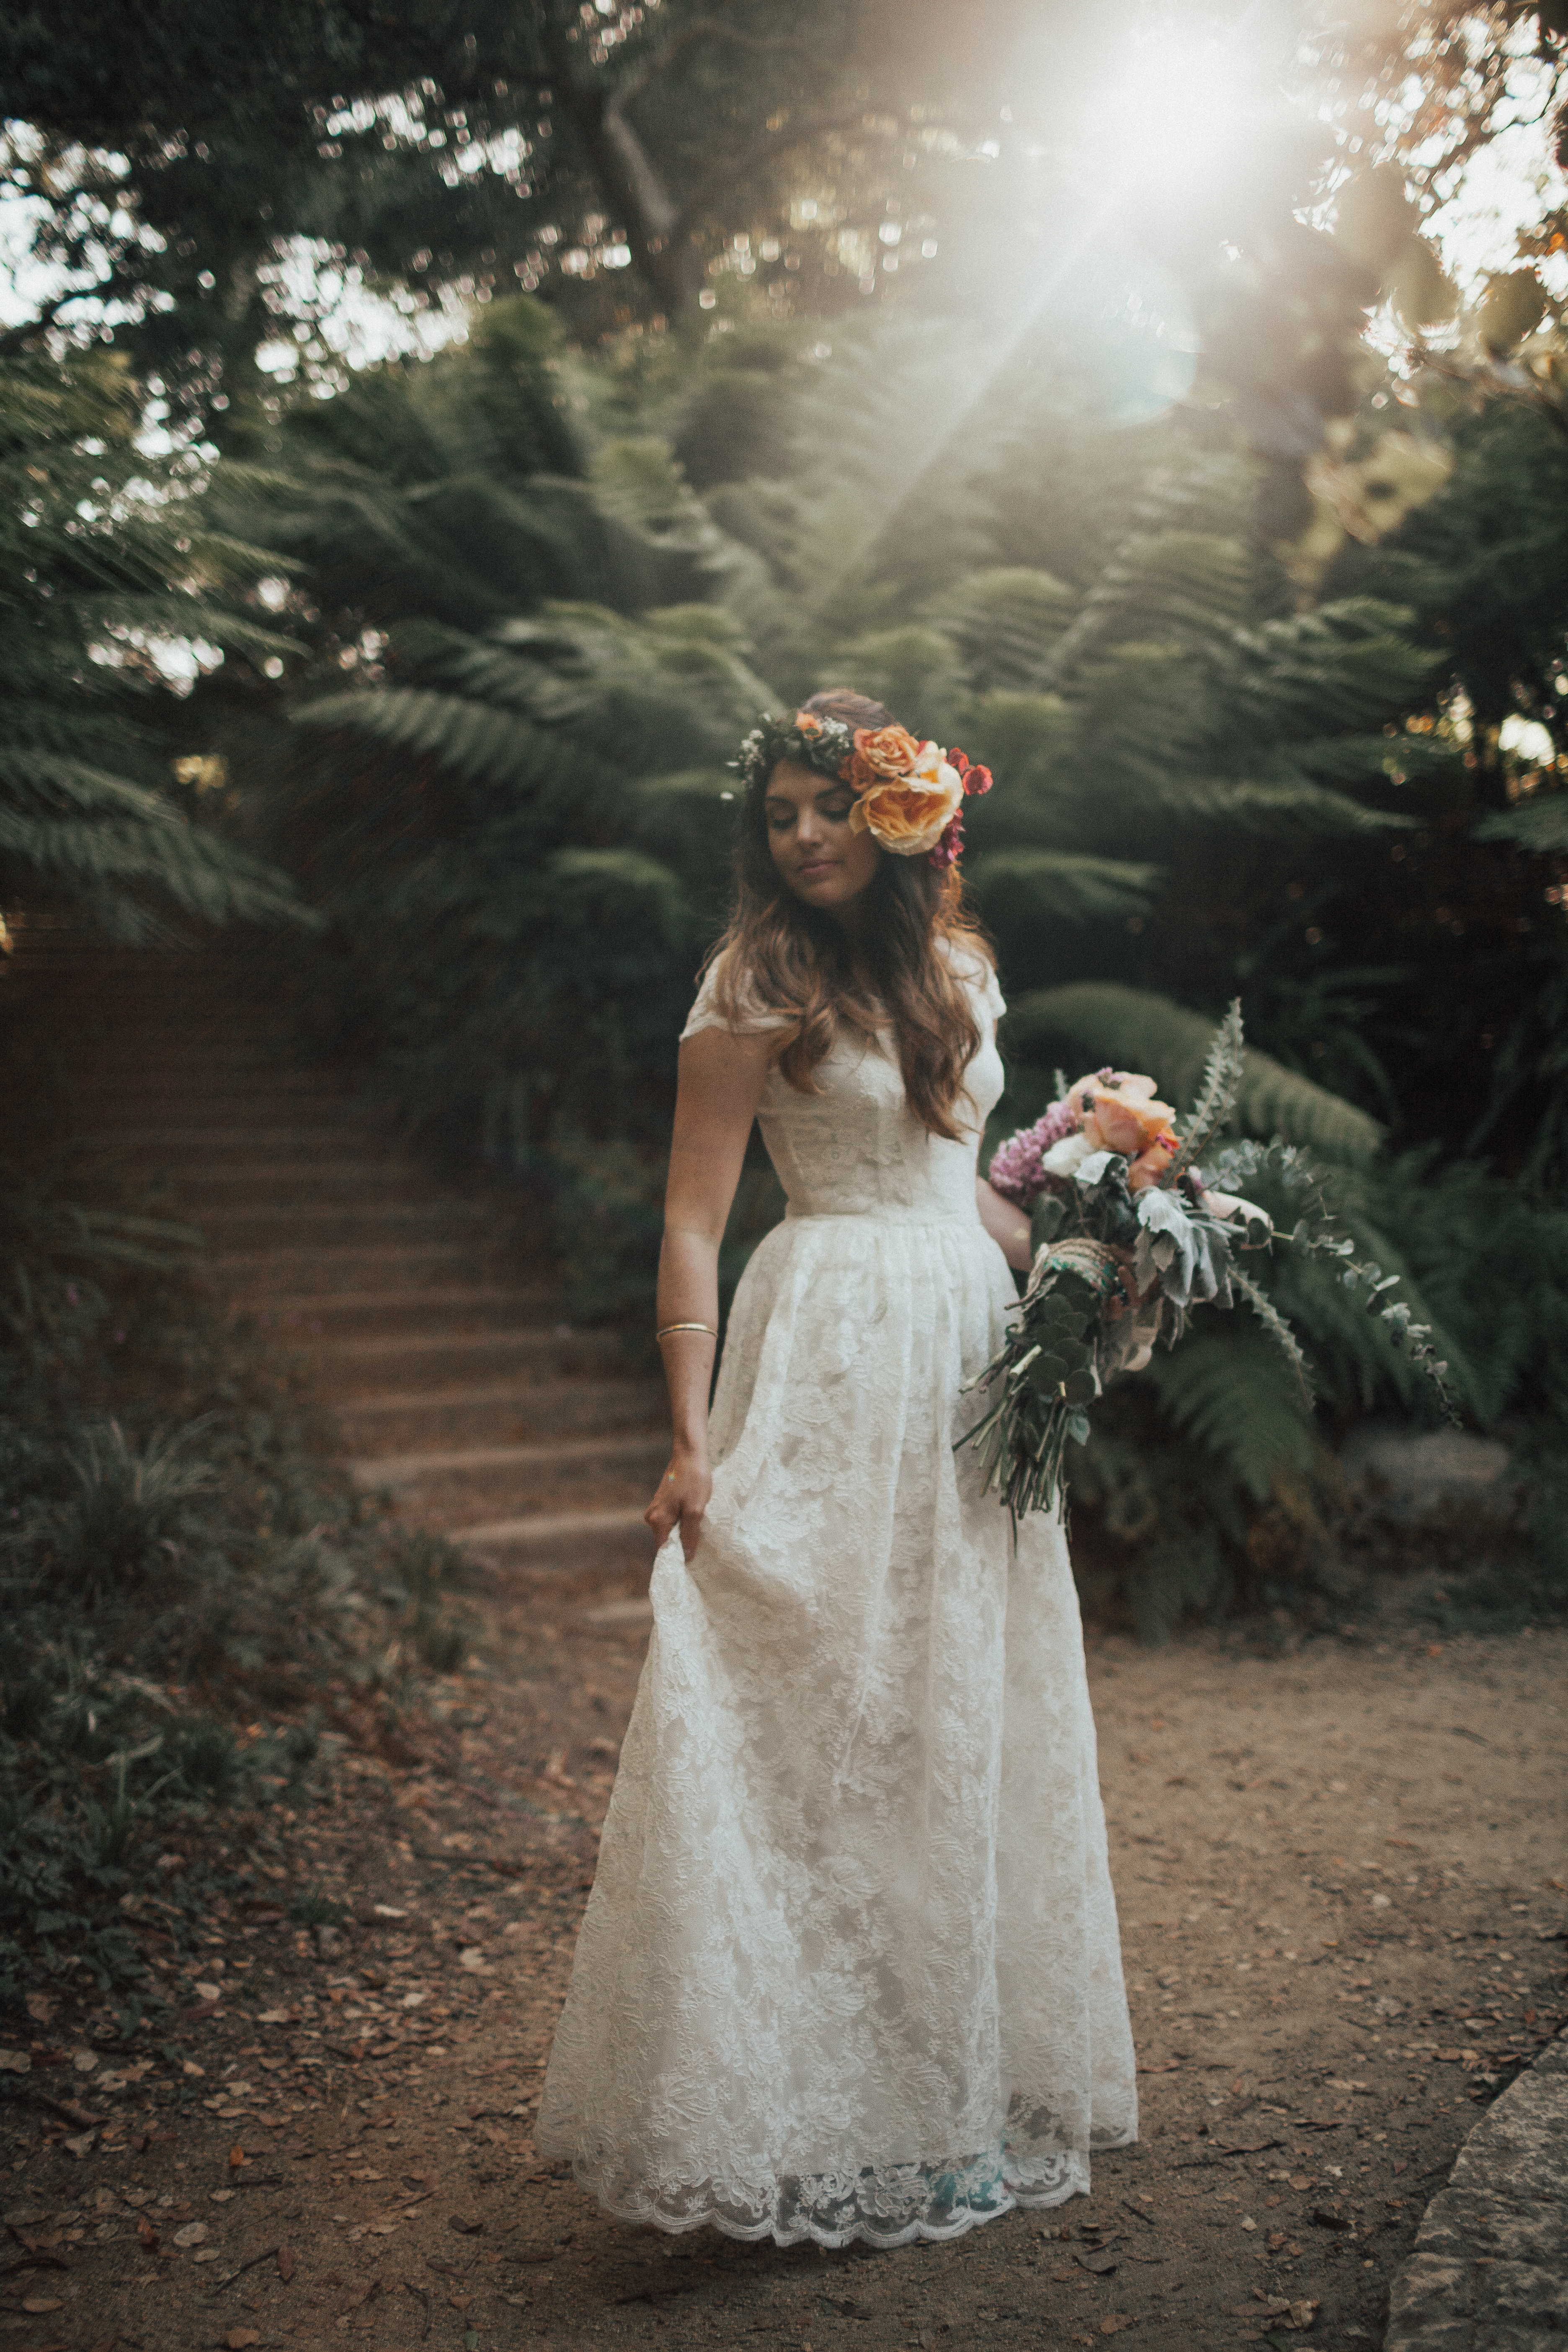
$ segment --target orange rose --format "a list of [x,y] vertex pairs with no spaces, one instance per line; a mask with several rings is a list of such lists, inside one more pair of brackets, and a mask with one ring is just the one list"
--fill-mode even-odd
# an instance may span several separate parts
[[851,831],[869,832],[880,845],[895,855],[914,856],[933,848],[963,800],[962,781],[931,744],[916,747],[919,763],[914,772],[870,784],[853,803],[848,815]]
[[1117,1072],[1109,1085],[1100,1080],[1081,1081],[1074,1091],[1084,1106],[1083,1135],[1095,1148],[1109,1149],[1136,1159],[1164,1132],[1168,1132],[1175,1115],[1173,1108],[1155,1098],[1155,1081],[1145,1076]]
[[822,731],[820,719],[814,714],[805,711],[797,712],[795,723],[797,732],[811,735],[818,734]]
[[859,789],[868,788],[879,781],[906,778],[918,762],[922,747],[902,726],[892,724],[879,730],[859,729],[853,731],[854,752],[850,762],[850,781]]
[[1132,1160],[1128,1173],[1129,1190],[1135,1192],[1159,1182],[1179,1150],[1179,1140],[1173,1131],[1166,1128],[1154,1137],[1139,1155]]

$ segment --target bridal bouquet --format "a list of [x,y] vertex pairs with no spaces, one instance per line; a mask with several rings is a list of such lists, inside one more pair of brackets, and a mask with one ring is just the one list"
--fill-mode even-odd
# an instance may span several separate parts
[[[1310,1402],[1307,1363],[1294,1334],[1240,1260],[1276,1244],[1342,1261],[1342,1276],[1435,1382],[1451,1413],[1428,1328],[1412,1321],[1408,1306],[1384,1298],[1397,1279],[1354,1259],[1354,1244],[1322,1214],[1310,1162],[1284,1142],[1219,1144],[1243,1078],[1242,1024],[1237,1001],[1215,1034],[1195,1107],[1184,1119],[1158,1097],[1152,1078],[1105,1068],[1066,1087],[1040,1120],[999,1147],[988,1172],[994,1188],[1031,1213],[1034,1264],[1006,1343],[970,1387],[994,1390],[990,1409],[960,1442],[980,1447],[989,1486],[1000,1491],[1012,1517],[1056,1506],[1062,1490],[1065,1445],[1089,1438],[1088,1408],[1114,1372],[1146,1365],[1157,1338],[1173,1347],[1194,1306],[1247,1303],[1287,1356]],[[1282,1234],[1264,1210],[1226,1188],[1267,1167],[1294,1187],[1313,1187],[1314,1211]]]

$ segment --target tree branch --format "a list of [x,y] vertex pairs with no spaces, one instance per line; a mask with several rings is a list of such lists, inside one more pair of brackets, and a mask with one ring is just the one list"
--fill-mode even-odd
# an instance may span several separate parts
[[[732,186],[773,158],[833,131],[865,127],[868,116],[875,111],[863,102],[853,110],[832,115],[805,119],[752,142],[744,153],[722,159],[705,174],[678,210],[669,232],[670,238],[689,236],[700,215],[721,192]],[[896,127],[901,136],[903,125]]]
[[701,38],[719,39],[756,54],[791,53],[804,57],[811,53],[808,44],[787,37],[774,37],[752,35],[728,23],[718,12],[692,22],[653,52],[643,68],[617,89],[613,102],[621,110],[633,103],[653,81],[667,71],[683,51]]

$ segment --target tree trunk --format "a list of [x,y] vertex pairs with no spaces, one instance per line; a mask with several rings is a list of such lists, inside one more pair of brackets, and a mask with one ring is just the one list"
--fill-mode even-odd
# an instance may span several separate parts
[[702,268],[689,234],[677,227],[678,208],[641,140],[610,96],[577,82],[563,70],[557,85],[557,97],[571,120],[616,225],[624,226],[635,266],[672,318],[692,309],[702,283]]

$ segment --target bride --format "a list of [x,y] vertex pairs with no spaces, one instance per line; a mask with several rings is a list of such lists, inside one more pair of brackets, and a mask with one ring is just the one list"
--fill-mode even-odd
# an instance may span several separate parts
[[[833,692],[747,739],[736,909],[684,1029],[658,1302],[675,1448],[647,1518],[661,1540],[651,1583],[655,1623],[539,2113],[537,2148],[566,2159],[612,2212],[678,2231],[709,2221],[735,2236],[887,2245],[957,2234],[1016,2205],[1048,2206],[1089,2188],[1089,2152],[1135,2137],[1134,2070],[1074,1585],[1059,1522],[1010,1519],[955,1442],[984,1409],[963,1387],[996,1349],[1028,1249],[1027,1221],[975,1175],[979,1133],[1004,1085],[994,1025],[1004,1009],[988,950],[964,912],[956,866],[963,796],[990,777],[906,734],[879,703]],[[757,1247],[736,1293],[711,1412],[718,1252],[754,1118],[788,1197],[785,1219]]]

